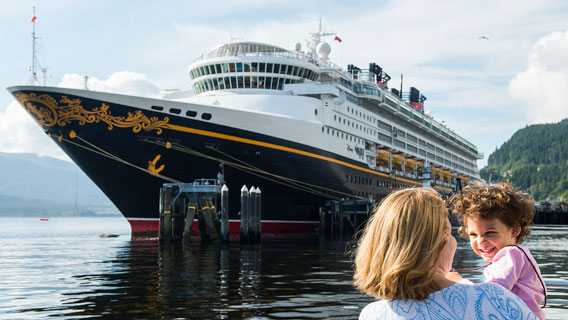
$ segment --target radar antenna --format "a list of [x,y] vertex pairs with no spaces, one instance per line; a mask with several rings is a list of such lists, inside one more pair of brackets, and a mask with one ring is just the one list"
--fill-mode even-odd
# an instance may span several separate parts
[[317,60],[318,60],[317,48],[318,44],[322,41],[322,37],[336,35],[336,33],[332,32],[325,32],[323,29],[322,23],[322,19],[320,17],[319,22],[319,27],[317,32],[310,32],[310,37],[307,41],[308,54],[312,59]]

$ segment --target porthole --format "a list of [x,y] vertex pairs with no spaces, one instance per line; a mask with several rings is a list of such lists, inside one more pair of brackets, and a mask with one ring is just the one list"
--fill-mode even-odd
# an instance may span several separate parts
[[197,112],[189,110],[187,111],[186,112],[186,116],[193,117],[195,117],[197,114]]
[[212,117],[213,116],[209,113],[203,113],[201,116],[202,119],[205,120],[210,120]]
[[160,106],[156,106],[155,105],[151,106],[151,109],[159,111],[162,111],[164,108]]
[[181,113],[181,109],[175,108],[171,108],[170,107],[169,112],[175,114],[179,114]]
[[318,110],[316,109],[314,109],[314,112],[317,117],[318,114]]

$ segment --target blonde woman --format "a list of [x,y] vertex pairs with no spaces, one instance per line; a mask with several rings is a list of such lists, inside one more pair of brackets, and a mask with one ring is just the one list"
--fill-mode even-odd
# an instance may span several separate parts
[[537,319],[527,306],[515,295],[501,286],[493,283],[471,284],[463,284],[452,281],[449,276],[457,243],[451,232],[447,209],[438,193],[432,189],[422,188],[399,190],[387,196],[369,219],[356,250],[354,283],[362,291],[381,300],[368,304],[362,311],[358,319]]

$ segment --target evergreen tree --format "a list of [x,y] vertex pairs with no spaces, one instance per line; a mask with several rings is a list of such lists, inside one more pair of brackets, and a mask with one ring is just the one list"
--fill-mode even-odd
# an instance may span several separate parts
[[568,198],[568,118],[556,123],[530,125],[517,131],[511,138],[489,156],[487,166],[479,171],[483,179],[488,180],[490,175],[492,181],[509,181],[519,189],[529,192],[536,200]]

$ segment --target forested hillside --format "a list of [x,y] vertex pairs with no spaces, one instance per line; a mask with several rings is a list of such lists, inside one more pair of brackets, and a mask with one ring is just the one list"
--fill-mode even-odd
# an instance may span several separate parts
[[481,177],[487,181],[491,176],[491,181],[509,181],[516,187],[530,193],[536,200],[551,199],[568,199],[568,118],[556,123],[531,125],[519,130],[504,144],[489,156],[487,166],[481,170]]

